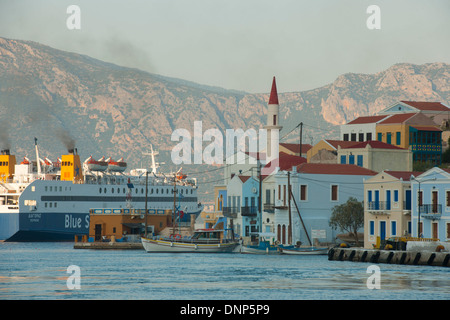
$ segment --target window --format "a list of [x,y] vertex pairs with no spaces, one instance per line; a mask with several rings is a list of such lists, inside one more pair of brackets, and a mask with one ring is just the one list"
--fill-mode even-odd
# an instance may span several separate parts
[[276,125],[276,117],[278,116],[274,115],[273,116],[273,125]]
[[331,188],[331,201],[338,201],[338,185],[332,185]]
[[446,224],[446,238],[447,240],[450,239],[450,224],[448,221]]
[[349,134],[344,134],[343,137],[343,141],[348,141],[349,139]]
[[357,155],[357,165],[361,167],[363,166],[363,155]]
[[375,221],[371,220],[373,221],[369,221],[369,235],[372,235],[372,237],[375,233]]
[[421,206],[422,206],[423,195],[423,191],[421,190],[419,191],[418,192],[418,205]]
[[364,140],[364,133],[359,133],[358,136],[358,141],[363,142]]
[[397,234],[397,226],[396,221],[391,221],[391,236],[396,236]]
[[340,159],[340,163],[342,164],[346,164],[346,156],[345,155],[341,155]]
[[307,185],[301,185],[300,188],[300,200],[302,201],[306,201],[307,199]]
[[349,164],[354,164],[355,163],[354,160],[354,155],[349,155]]
[[398,190],[394,190],[394,202],[398,202],[399,200],[399,191]]
[[399,145],[401,144],[401,132],[396,132],[396,144]]
[[366,133],[366,141],[371,141],[372,139],[372,133]]
[[392,141],[391,140],[392,135],[389,131],[387,134],[386,143],[391,144]]
[[382,134],[380,131],[377,135],[377,139],[378,141],[382,141]]
[[351,133],[351,141],[356,141],[356,133]]
[[449,207],[450,207],[450,191],[447,190],[446,193],[446,206]]

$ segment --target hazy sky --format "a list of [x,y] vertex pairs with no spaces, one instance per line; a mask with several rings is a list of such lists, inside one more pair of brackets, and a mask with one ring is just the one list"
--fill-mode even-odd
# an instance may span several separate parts
[[[270,0],[131,0],[125,1],[101,0],[80,1],[53,0],[0,0],[0,36],[13,39],[32,40],[60,49],[84,54],[106,61],[125,66],[134,67],[162,75],[193,81],[199,83],[252,92],[269,92],[272,77],[276,75],[279,92],[308,90],[328,84],[341,74],[350,72],[361,73],[377,73],[396,63],[405,62],[420,64],[431,62],[450,62],[450,0],[409,0],[405,1],[353,0]],[[69,30],[66,25],[67,7],[73,3],[81,8],[81,30]],[[365,12],[370,5],[378,5],[381,11],[381,30],[369,30],[365,21],[372,15]]]

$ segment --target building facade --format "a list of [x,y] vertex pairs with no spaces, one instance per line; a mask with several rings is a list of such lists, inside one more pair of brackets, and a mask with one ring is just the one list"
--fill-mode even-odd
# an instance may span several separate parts
[[443,241],[450,241],[450,169],[442,169],[435,167],[418,176],[411,181],[412,187],[412,211],[411,215],[412,227],[412,233],[415,237],[420,236],[426,238],[434,238]]
[[403,171],[388,171],[386,170],[364,181],[364,248],[371,249],[379,246],[382,241],[390,237],[411,236],[412,232],[411,215],[411,203],[412,197],[411,178],[420,175],[420,172]]
[[[276,191],[275,210],[275,229],[278,242],[284,244],[296,244],[309,245],[310,242],[314,243],[313,235],[321,235],[316,241],[327,243],[333,243],[340,231],[332,229],[329,225],[329,221],[333,207],[345,203],[350,196],[362,201],[364,196],[363,181],[375,175],[376,172],[354,165],[342,164],[324,164],[306,163],[297,166],[295,171],[279,171],[275,176]],[[289,200],[289,180],[292,192],[291,202]]]

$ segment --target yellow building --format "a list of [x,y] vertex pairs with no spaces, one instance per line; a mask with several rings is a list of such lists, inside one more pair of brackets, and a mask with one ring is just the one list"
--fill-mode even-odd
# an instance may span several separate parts
[[410,180],[412,175],[417,177],[421,172],[401,171],[383,171],[378,174],[364,181],[364,248],[371,249],[377,246],[380,242],[392,237],[411,236],[411,197],[412,197]]
[[411,148],[413,155],[413,161],[428,161],[437,164],[441,164],[442,148],[442,130],[428,117],[422,113],[403,113],[390,116],[376,125],[376,140],[406,149]]
[[[128,241],[133,240],[133,237],[138,238],[145,233],[145,210],[137,209],[90,209],[90,218],[89,237],[95,241],[101,241],[104,239],[110,239],[113,237],[117,240],[125,240],[126,237]],[[147,220],[148,232],[152,232],[158,234],[165,228],[171,224],[172,212],[171,210],[165,210],[164,214],[149,213],[147,216]]]
[[307,162],[310,163],[313,157],[317,155],[321,150],[326,150],[332,152],[336,155],[336,159],[333,163],[337,163],[337,153],[338,147],[345,148],[353,145],[359,142],[354,141],[349,141],[331,140],[327,140],[323,139],[313,146],[307,151]]

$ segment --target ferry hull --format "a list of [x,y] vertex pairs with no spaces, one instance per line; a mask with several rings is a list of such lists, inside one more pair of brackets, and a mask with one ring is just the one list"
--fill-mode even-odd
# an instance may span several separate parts
[[2,227],[1,240],[12,242],[30,242],[53,241],[73,241],[75,235],[87,235],[89,232],[89,214],[81,213],[68,213],[55,212],[49,213],[31,212],[29,213],[16,213],[0,214],[1,222],[8,220],[8,225],[1,223]]
[[170,252],[177,253],[229,253],[234,251],[240,244],[236,242],[226,243],[204,244],[198,244],[186,242],[179,241],[175,241],[155,240],[145,238],[141,238],[142,243],[145,250],[150,253],[166,253]]

